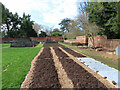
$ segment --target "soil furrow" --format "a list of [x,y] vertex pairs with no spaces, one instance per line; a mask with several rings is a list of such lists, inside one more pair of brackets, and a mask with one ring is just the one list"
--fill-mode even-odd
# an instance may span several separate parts
[[63,68],[62,64],[61,63],[56,55],[55,50],[54,52],[53,48],[51,48],[51,51],[53,55],[55,67],[56,67],[59,79],[61,86],[61,88],[73,88],[73,83],[72,82],[68,77],[64,69]]
[[50,51],[50,48],[44,48],[43,52],[40,54],[35,62],[37,64],[34,64],[34,70],[32,71],[33,73],[31,76],[31,83],[30,83],[28,88],[61,88],[61,86],[59,82],[58,77],[57,71],[54,65],[53,59],[52,55]]
[[62,47],[62,49],[63,49],[67,52],[75,57],[87,57],[83,55],[72,50],[66,47]]
[[[65,58],[63,59],[59,58],[60,62],[62,63],[63,67],[65,70],[68,76],[72,81],[74,85],[75,88],[106,88],[106,86],[97,79],[91,74],[82,67],[75,62],[71,59],[67,59]],[[61,50],[59,50],[56,48],[54,48],[56,53],[58,57],[64,56],[65,52],[64,54]]]

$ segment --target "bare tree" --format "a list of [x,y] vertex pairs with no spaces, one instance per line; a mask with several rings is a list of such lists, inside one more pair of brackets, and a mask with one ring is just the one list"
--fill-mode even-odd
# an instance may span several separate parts
[[86,10],[83,8],[86,6],[83,6],[87,4],[86,3],[84,4],[80,3],[80,8],[81,12],[77,17],[76,22],[78,23],[79,27],[81,27],[83,29],[84,33],[87,37],[90,37],[90,41],[92,42],[93,48],[95,48],[95,44],[94,37],[95,36],[101,31],[99,30],[103,30],[104,29],[99,27],[94,23],[90,23],[88,20],[88,14]]
[[43,26],[36,23],[33,25],[33,28],[37,34],[38,37],[40,33],[40,32],[43,27]]
[[67,38],[72,38],[72,39],[76,38],[76,36],[84,35],[83,34],[83,32],[79,26],[76,20],[71,20],[68,26],[69,31],[66,35]]

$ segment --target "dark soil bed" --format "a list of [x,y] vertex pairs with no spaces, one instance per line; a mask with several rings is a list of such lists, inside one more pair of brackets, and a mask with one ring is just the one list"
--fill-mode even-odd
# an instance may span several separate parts
[[62,57],[66,56],[65,53],[64,53],[61,51],[57,49],[55,49],[55,51],[57,55],[58,56],[61,63],[62,63],[63,67],[65,70],[68,76],[72,81],[74,85],[75,88],[106,88],[103,83],[102,83],[91,74],[78,64],[77,63],[70,59],[64,58],[60,59],[61,56],[64,56]]
[[54,64],[51,53],[49,48],[44,48],[43,52],[41,54],[36,62],[37,62],[34,72],[34,77],[33,75],[32,79],[33,77],[32,82],[30,85],[30,88],[61,88],[61,86],[58,79],[58,75],[56,70]]
[[72,50],[66,47],[62,47],[64,50],[75,57],[87,57],[83,55]]
[[54,48],[56,47],[52,48],[56,51],[55,52],[59,58],[59,59],[62,58],[68,58],[69,56],[63,52],[58,48]]
[[63,46],[63,45],[56,43],[46,43],[42,46],[47,47],[58,47]]

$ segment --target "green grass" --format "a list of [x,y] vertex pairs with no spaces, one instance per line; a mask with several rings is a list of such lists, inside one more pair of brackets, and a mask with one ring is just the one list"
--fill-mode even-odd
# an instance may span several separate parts
[[[120,70],[120,66],[118,65],[117,60],[114,60],[110,58],[105,57],[100,55],[95,52],[87,51],[85,49],[81,49],[76,46],[73,46],[62,43],[59,42],[59,44],[61,44],[74,50],[84,55],[86,55],[90,57],[95,59],[96,60],[101,62],[107,65],[116,69]],[[80,50],[80,51],[79,52],[79,50]],[[118,60],[118,62],[119,62],[119,61]]]
[[2,69],[3,67],[2,74],[2,88],[20,88],[20,86],[24,80],[30,68],[31,64],[31,62],[36,55],[37,55],[40,50],[42,46],[43,45],[39,45],[39,47],[33,48],[3,48],[2,51]]
[[87,49],[89,47],[85,46],[80,46],[80,48]]
[[59,42],[58,43],[67,47],[70,47],[70,45]]
[[44,44],[39,44],[35,47],[42,47],[43,45]]
[[9,43],[5,44],[2,44],[2,47],[10,47],[11,44]]

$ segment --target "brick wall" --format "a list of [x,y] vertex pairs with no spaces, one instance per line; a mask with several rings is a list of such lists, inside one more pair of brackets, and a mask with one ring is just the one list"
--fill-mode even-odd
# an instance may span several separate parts
[[87,37],[85,36],[77,36],[76,38],[76,42],[78,42],[82,44],[87,44]]
[[52,39],[56,41],[64,40],[63,39],[63,37],[61,36],[51,36],[51,40]]
[[[120,44],[120,40],[115,40],[109,39],[108,40],[106,36],[96,36],[95,38],[94,36],[95,46],[96,47],[101,47],[107,49],[114,49],[114,51],[119,44]],[[90,38],[89,37],[88,44],[92,45]]]
[[2,39],[2,43],[8,43],[13,41],[14,40],[35,40],[39,42],[45,42],[47,38],[50,38],[56,41],[60,41],[63,40],[62,36],[50,36],[48,37],[36,37],[24,38],[0,38],[1,39]]
[[30,40],[30,38],[1,38],[0,39],[2,39],[2,43],[8,43],[13,41],[14,40]]
[[47,37],[30,37],[31,40],[36,40],[40,42],[44,42],[48,39],[46,38],[51,38],[52,40],[57,41],[63,40],[62,36],[49,36]]
[[[101,47],[107,49],[114,49],[114,51],[119,44],[120,44],[120,40],[115,40],[109,39],[108,40],[106,36],[98,36],[94,37],[95,48],[96,47]],[[77,36],[76,38],[76,42],[78,42],[82,44],[87,44],[87,37],[85,36]],[[92,46],[92,43],[89,37],[88,39],[88,44]]]
[[47,38],[48,37],[30,37],[31,40],[35,40],[39,42],[45,42]]

